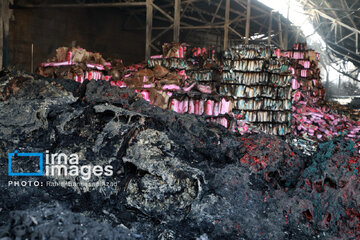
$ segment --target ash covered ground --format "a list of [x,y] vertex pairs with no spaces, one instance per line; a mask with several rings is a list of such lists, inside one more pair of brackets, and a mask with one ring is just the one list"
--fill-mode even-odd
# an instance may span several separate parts
[[[0,73],[0,150],[1,156],[0,177],[0,239],[201,239],[356,239],[360,239],[360,212],[359,157],[353,142],[338,138],[320,144],[310,155],[296,148],[293,140],[263,134],[237,135],[220,126],[208,123],[200,116],[179,114],[150,105],[132,90],[113,87],[106,81],[93,81],[79,84],[71,80],[58,80],[42,78],[13,70],[5,70]],[[82,164],[110,164],[114,170],[114,176],[101,178],[117,184],[89,188],[72,186],[42,187],[27,186],[21,187],[8,186],[9,181],[58,181],[50,177],[34,177],[8,176],[8,153],[17,149],[22,152],[40,152],[44,151],[76,153],[82,157]],[[98,177],[93,177],[88,181],[96,183]]]

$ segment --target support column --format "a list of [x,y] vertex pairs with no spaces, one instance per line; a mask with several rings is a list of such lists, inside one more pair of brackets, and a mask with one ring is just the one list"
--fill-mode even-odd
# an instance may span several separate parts
[[0,9],[1,16],[2,20],[2,41],[1,45],[2,51],[1,57],[2,55],[2,64],[0,67],[0,69],[9,65],[10,54],[9,47],[9,27],[11,12],[12,10],[9,9],[9,0],[0,0],[2,3]]
[[0,71],[3,67],[3,63],[4,49],[4,30],[3,26],[4,26],[3,22],[4,16],[4,1],[2,0],[0,0]]
[[151,54],[151,42],[152,30],[153,12],[152,0],[146,0],[146,34],[145,59],[146,61],[150,58]]
[[283,38],[282,25],[280,13],[278,15],[278,20],[279,32],[279,36],[280,48],[284,49]]
[[249,42],[250,28],[250,24],[251,18],[250,20],[251,14],[251,0],[248,0],[247,5],[247,9],[246,24],[245,39],[245,43],[248,44]]
[[356,45],[355,43],[356,47],[356,54],[359,54],[359,33],[356,33]]
[[228,48],[228,44],[229,28],[229,21],[230,5],[230,0],[226,0],[225,16],[224,33],[224,48],[222,49],[226,50]]
[[289,31],[288,26],[285,27],[285,31],[284,36],[285,34],[284,39],[284,44],[283,49],[286,50],[288,49],[288,35],[289,37],[288,32]]
[[181,0],[175,0],[174,5],[174,18],[173,35],[173,41],[175,42],[179,42],[180,40],[180,14],[181,4]]
[[271,45],[272,35],[271,37],[272,27],[272,20],[273,12],[274,11],[270,10],[270,14],[269,18],[270,18],[269,22],[268,35],[268,45]]
[[[288,48],[289,32],[289,26],[287,23],[285,26],[285,31],[284,35],[285,33],[284,40],[284,49],[287,50]],[[290,4],[289,0],[287,2],[287,18],[289,21],[290,9]]]

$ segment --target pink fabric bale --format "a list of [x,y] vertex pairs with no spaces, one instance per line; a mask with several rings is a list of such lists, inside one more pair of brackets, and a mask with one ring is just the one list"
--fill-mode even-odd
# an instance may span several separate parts
[[207,100],[206,103],[206,109],[205,114],[209,116],[213,115],[214,105],[214,101],[212,100]]
[[170,85],[165,85],[161,88],[164,90],[180,90],[181,89],[178,85],[172,84],[168,84]]
[[171,99],[170,104],[170,109],[176,112],[179,112],[179,101],[176,99]]

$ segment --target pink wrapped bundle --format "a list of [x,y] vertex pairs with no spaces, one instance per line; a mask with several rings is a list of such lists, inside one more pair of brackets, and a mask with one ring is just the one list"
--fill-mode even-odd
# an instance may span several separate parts
[[294,78],[293,80],[292,78],[292,89],[295,90],[301,87],[301,86],[298,81]]
[[197,47],[196,56],[201,56],[201,51],[202,53],[200,46],[198,49]]
[[295,74],[295,69],[294,68],[290,66],[289,69],[292,73],[294,76]]
[[173,94],[173,93],[168,91],[167,94],[170,98]]
[[74,79],[76,82],[83,83],[84,79],[82,75],[77,75],[75,72],[74,74]]
[[121,87],[119,88],[123,88],[127,87],[125,82],[121,81],[116,81],[116,86]]
[[180,58],[184,58],[186,51],[187,47],[186,49],[186,46],[184,46],[180,45],[176,53],[176,57]]
[[183,110],[184,101],[178,101],[178,113],[184,114],[182,113],[184,113]]
[[292,55],[291,52],[287,51],[283,51],[285,52],[282,52],[281,56],[282,54],[282,57],[288,58],[291,58]]
[[165,85],[161,88],[164,90],[180,90],[181,89],[178,85],[172,84],[168,84],[170,85]]
[[94,68],[98,70],[105,70],[104,66],[100,64],[91,64],[88,63],[85,65],[89,68]]
[[218,116],[220,112],[220,103],[218,102],[217,101],[214,105],[214,109],[213,114],[214,116]]
[[203,47],[201,50],[202,52],[202,56],[205,56],[207,52],[206,48]]
[[245,126],[239,127],[238,130],[241,134],[243,134],[247,132],[248,132],[248,127],[246,124]]
[[66,55],[66,60],[69,62],[67,63],[72,63],[72,61],[73,55],[72,50],[69,50]]
[[[111,63],[109,62],[105,62],[104,65],[105,66],[109,68],[111,68]],[[122,59],[121,62],[122,64]]]
[[163,58],[163,55],[154,55],[149,58],[153,59],[159,59]]
[[98,71],[86,71],[85,75],[85,79],[92,80],[98,80],[102,79],[102,73]]
[[189,100],[187,96],[183,101],[182,109],[182,113],[187,113],[188,111],[189,104]]
[[244,121],[238,120],[237,122],[236,120],[236,125],[234,125],[232,131],[234,132],[238,131],[240,134],[244,134],[244,133],[248,132],[248,126]]
[[214,101],[212,100],[207,100],[206,103],[205,114],[209,116],[212,116],[213,114],[214,105]]
[[195,112],[195,103],[193,99],[190,99],[189,102],[188,113],[190,114],[194,114]]
[[305,61],[304,64],[304,68],[305,68],[309,69],[311,64],[310,65],[310,61]]
[[293,54],[293,58],[296,59],[304,59],[304,53],[302,52],[294,52]]
[[301,92],[296,92],[293,96],[293,102],[298,102],[301,98],[301,94],[302,96]]
[[189,86],[185,87],[183,87],[183,91],[188,92],[194,87],[195,87],[196,83],[195,82]]
[[103,76],[102,80],[109,81],[110,81],[110,80],[112,77],[112,75],[107,75]]
[[152,84],[145,84],[141,87],[146,88],[151,88],[155,87],[155,84],[151,83]]
[[198,84],[197,87],[198,90],[203,93],[210,94],[211,94],[212,90],[210,86],[209,86]]
[[317,126],[310,124],[304,124],[304,126],[306,129],[310,129],[314,131],[317,131],[319,128]]
[[176,112],[179,112],[179,101],[176,99],[171,99],[170,104],[170,109]]
[[145,90],[140,92],[142,93],[141,94],[144,100],[147,100],[145,101],[150,102],[150,92]]
[[280,49],[276,49],[275,52],[275,54],[279,59],[281,55],[281,50]]
[[199,102],[199,115],[202,115],[205,111],[205,102],[202,98]]
[[188,75],[187,77],[186,72],[185,70],[182,70],[177,73],[182,76],[183,76],[185,80],[188,79]]
[[307,76],[307,70],[301,70],[301,77],[302,77],[306,78]]
[[218,119],[219,123],[220,124],[226,128],[230,127],[229,126],[229,123],[227,119],[224,117],[222,117]]
[[220,114],[224,114],[229,113],[230,109],[230,105],[231,103],[230,101],[226,101],[226,99],[224,98],[221,99],[220,110]]
[[66,61],[64,62],[57,62],[41,63],[40,66],[43,67],[53,67],[62,66],[73,65],[73,63],[71,62]]
[[195,115],[200,115],[200,105],[199,107],[200,103],[200,100],[195,100],[194,103],[195,107],[194,112]]

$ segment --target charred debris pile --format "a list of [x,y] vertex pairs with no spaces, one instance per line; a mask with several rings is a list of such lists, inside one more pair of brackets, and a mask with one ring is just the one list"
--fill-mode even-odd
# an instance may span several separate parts
[[[0,74],[0,159],[7,159],[7,153],[16,149],[22,152],[39,152],[43,151],[75,153],[82,157],[81,163],[91,165],[112,165],[114,172],[113,176],[102,176],[101,180],[108,181],[116,184],[87,187],[69,185],[52,187],[8,186],[8,181],[61,181],[55,177],[8,177],[8,163],[1,160],[0,215],[0,239],[62,239],[152,239],[357,239],[360,235],[360,197],[358,135],[356,119],[346,115],[348,110],[325,103],[317,67],[318,55],[302,44],[289,51],[283,51],[263,46],[246,46],[230,49],[219,59],[212,48],[197,48],[182,44],[166,44],[162,56],[153,56],[149,62],[125,67],[120,60],[105,61],[101,56],[81,49],[58,49],[57,57],[43,64],[39,71],[43,77],[14,70],[3,70]],[[88,182],[99,182],[99,177],[92,175]],[[62,181],[81,181],[65,176]]]

